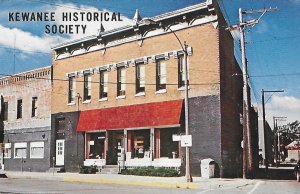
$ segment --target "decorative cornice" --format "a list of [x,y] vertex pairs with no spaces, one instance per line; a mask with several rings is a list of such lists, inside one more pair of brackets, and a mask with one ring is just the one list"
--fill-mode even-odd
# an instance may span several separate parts
[[[207,9],[213,5],[207,0],[207,2],[198,4],[181,9],[159,15],[151,18],[154,21],[160,25],[148,25],[143,23],[141,19],[140,15],[137,10],[133,19],[134,24],[115,29],[108,31],[104,31],[104,28],[100,29],[98,35],[94,35],[73,41],[64,43],[57,46],[53,48],[56,52],[56,60],[58,60],[82,54],[90,52],[99,50],[104,54],[107,48],[130,42],[136,41],[141,47],[143,43],[143,40],[147,38],[164,34],[172,32],[168,30],[160,30],[163,29],[167,29],[172,28],[173,31],[181,30],[187,28],[208,23],[212,23],[217,21],[217,16],[213,14]],[[120,34],[120,36],[125,32],[130,32],[128,36],[123,38],[119,38],[111,40],[112,35]],[[82,48],[81,44],[84,44],[84,47]],[[211,7],[210,11],[214,11]],[[68,48],[68,50],[64,49]]]

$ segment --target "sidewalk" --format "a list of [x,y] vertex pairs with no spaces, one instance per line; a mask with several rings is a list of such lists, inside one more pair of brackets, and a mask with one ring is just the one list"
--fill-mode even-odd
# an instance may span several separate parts
[[129,175],[107,174],[90,174],[68,173],[53,173],[27,172],[23,172],[6,171],[7,178],[12,178],[33,179],[54,180],[68,182],[86,182],[93,183],[114,184],[137,185],[144,186],[148,186],[170,188],[196,189],[202,189],[207,190],[207,189],[211,190],[219,188],[227,188],[246,186],[250,184],[254,185],[257,181],[256,180],[232,179],[221,179],[219,178],[207,179],[199,177],[193,177],[193,183],[187,183],[185,177],[157,177],[135,176]]

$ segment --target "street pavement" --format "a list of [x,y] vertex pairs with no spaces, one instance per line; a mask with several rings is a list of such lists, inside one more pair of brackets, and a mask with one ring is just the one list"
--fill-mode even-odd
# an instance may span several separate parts
[[223,179],[219,178],[207,179],[199,177],[193,177],[193,183],[187,183],[185,177],[160,177],[138,176],[129,175],[107,174],[90,174],[68,173],[51,173],[29,172],[21,172],[7,171],[6,174],[8,178],[15,179],[32,179],[49,180],[53,180],[67,182],[75,182],[98,183],[107,184],[130,185],[149,186],[153,187],[170,188],[195,189],[201,188],[202,189],[215,189],[220,188],[225,186],[236,187],[242,186],[244,185],[255,184],[257,180],[241,179]]
[[269,168],[270,175],[267,177],[263,177],[264,169],[261,169],[260,179],[242,179],[238,178],[234,179],[225,179],[217,178],[207,179],[199,177],[193,177],[193,183],[186,183],[185,177],[158,177],[136,176],[127,175],[105,174],[89,174],[67,173],[55,173],[21,172],[14,172],[10,171],[6,172],[7,178],[0,179],[0,193],[100,193],[108,193],[112,194],[117,193],[127,194],[136,193],[143,193],[148,194],[163,193],[178,194],[176,193],[197,194],[208,193],[217,194],[215,193],[230,194],[240,193],[251,194],[291,194],[300,194],[300,185],[291,174],[292,170],[283,168]]

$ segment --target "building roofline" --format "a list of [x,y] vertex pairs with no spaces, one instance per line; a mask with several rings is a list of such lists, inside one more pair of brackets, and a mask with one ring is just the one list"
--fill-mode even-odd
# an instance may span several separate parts
[[[165,13],[152,17],[148,18],[150,19],[156,22],[157,22],[168,19],[174,17],[191,12],[196,11],[203,9],[205,9],[211,4],[211,0],[208,0],[205,2],[193,5],[183,8],[169,12]],[[83,42],[92,40],[97,38],[97,36],[95,35],[91,35],[89,36],[74,40],[65,42],[57,45],[51,48],[51,49],[55,50],[59,49]],[[122,27],[121,27],[110,30],[102,33],[101,36],[103,37],[107,37],[112,35],[115,34],[134,29],[134,25],[127,25]],[[140,27],[147,25],[145,24],[139,24]]]
[[44,66],[46,67],[41,67],[39,68],[26,71],[15,74],[5,76],[1,77],[0,76],[0,80],[5,79],[12,77],[21,75],[34,72],[35,71],[37,71],[45,69],[51,69],[51,66]]

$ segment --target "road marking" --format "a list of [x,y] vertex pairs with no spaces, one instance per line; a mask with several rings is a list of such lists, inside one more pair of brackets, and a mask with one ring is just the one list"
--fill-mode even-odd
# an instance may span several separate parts
[[150,186],[156,187],[175,188],[193,189],[197,189],[198,187],[196,183],[177,183],[159,182],[152,182],[128,180],[123,180],[105,179],[86,178],[64,178],[63,180],[66,182],[81,182],[100,183],[121,184],[127,185],[131,185]]
[[251,194],[254,193],[254,192],[258,187],[262,182],[263,184],[263,181],[258,181],[260,182],[257,182],[252,190],[247,193],[247,194]]

